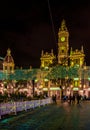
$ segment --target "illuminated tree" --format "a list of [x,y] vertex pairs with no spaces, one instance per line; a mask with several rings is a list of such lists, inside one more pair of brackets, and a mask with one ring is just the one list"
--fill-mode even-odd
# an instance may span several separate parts
[[79,76],[79,67],[78,66],[74,66],[72,67],[68,67],[67,70],[67,75],[69,79],[71,79],[75,78]]
[[67,74],[67,70],[66,67],[59,65],[52,67],[51,71],[50,71],[46,77],[49,79],[56,79],[60,78],[61,79],[65,78]]

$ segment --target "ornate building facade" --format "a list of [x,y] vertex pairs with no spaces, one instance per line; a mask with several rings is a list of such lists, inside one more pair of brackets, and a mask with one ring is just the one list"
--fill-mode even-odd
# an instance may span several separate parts
[[[86,66],[85,63],[85,56],[83,47],[82,45],[80,50],[77,49],[73,51],[72,46],[70,50],[69,43],[69,32],[66,25],[65,21],[64,19],[61,23],[61,25],[58,32],[58,44],[57,49],[58,53],[56,57],[52,49],[51,52],[44,52],[42,49],[41,55],[41,59],[40,57],[41,63],[40,68],[36,69],[16,69],[15,71],[15,64],[13,58],[11,54],[11,50],[9,49],[8,48],[7,53],[4,59],[3,60],[3,73],[1,72],[0,78],[3,82],[4,79],[13,80],[18,80],[16,81],[23,80],[30,81],[30,85],[29,86],[31,90],[33,87],[33,93],[34,95],[34,90],[38,92],[47,93],[49,97],[56,93],[59,98],[62,94],[61,95],[61,91],[66,92],[63,94],[70,94],[71,90],[73,92],[78,92],[82,95],[86,94],[89,98],[90,96],[90,67]],[[65,70],[69,68],[69,72],[70,70],[71,72],[74,67],[79,68],[78,75],[79,76],[73,77],[75,76],[68,77],[66,73],[64,78],[60,77],[59,78],[58,82],[54,80],[56,80],[56,76],[59,77],[56,75],[56,71],[59,76],[64,74]],[[46,78],[48,73],[49,75],[53,67],[52,66],[56,67],[56,70],[54,67],[54,78],[51,78],[53,74],[49,76],[51,77],[50,78]],[[36,85],[34,85],[32,87],[32,82],[33,80]],[[76,74],[75,73],[75,71],[74,71],[72,75]],[[61,70],[59,69],[63,68],[65,69]],[[36,81],[34,81],[35,79],[36,77]],[[8,75],[8,78],[5,77],[7,77]],[[55,65],[54,63],[55,61]],[[61,68],[59,68],[60,66]],[[35,86],[35,90],[34,88]],[[4,75],[5,73],[5,76]],[[6,75],[7,73],[7,76]]]
[[83,51],[83,47],[82,45],[81,50],[76,49],[74,52],[71,47],[70,53],[70,57],[69,55],[70,59],[70,65],[71,67],[75,65],[79,65],[77,66],[82,67],[86,64],[83,62],[85,62],[84,58],[85,59],[84,49]]
[[43,49],[41,55],[40,61],[41,59],[41,64],[40,68],[46,68],[53,64],[53,63],[56,58],[56,57],[53,52],[53,50],[51,50],[51,53],[46,52],[44,53]]
[[[82,68],[82,71],[85,65],[85,56],[83,46],[81,46],[81,50],[76,49],[74,50],[73,51],[72,46],[70,50],[69,43],[69,32],[66,25],[65,20],[62,20],[61,25],[58,32],[58,44],[57,49],[58,47],[57,52],[58,50],[57,60],[57,64],[65,67],[68,68],[68,67],[71,68],[77,66],[75,67]],[[54,54],[54,53],[49,54],[48,52],[44,53],[42,50],[41,59],[40,57],[41,61],[41,67],[44,68],[47,66],[48,68],[50,64],[53,64],[53,59],[56,58]],[[81,81],[82,83],[80,75],[79,76],[79,77],[74,79],[73,77],[71,85],[69,83],[69,88],[66,88],[68,89],[64,91],[70,92],[72,90],[76,92],[78,92],[80,90],[81,92],[82,88],[79,88],[79,85],[82,84]],[[52,90],[53,90],[54,93],[58,93],[59,96],[61,94],[57,92],[61,91],[60,90],[60,87],[54,87],[55,88],[50,87],[50,82],[49,84],[49,88]],[[69,78],[67,76],[64,80],[65,84],[64,85],[68,86],[66,85],[68,80],[70,82],[68,79]],[[72,86],[73,84],[73,88],[71,88]],[[50,95],[52,95],[52,91],[51,93]],[[78,73],[81,74],[80,73],[82,72]],[[55,86],[55,84],[53,85]],[[51,86],[53,86],[52,84]],[[83,81],[83,78],[82,79]],[[65,89],[65,86],[64,87]]]
[[[58,55],[57,57],[58,61],[57,63],[64,66],[73,66],[77,65],[81,67],[82,66],[84,65],[84,61],[85,57],[83,46],[82,45],[81,50],[75,49],[77,50],[73,50],[71,46],[71,50],[70,51],[69,44],[69,32],[66,25],[65,20],[62,20],[61,25],[58,32]],[[41,67],[45,67],[51,65],[49,64],[53,64],[53,59],[54,59],[56,58],[52,50],[51,53],[45,52],[44,54],[44,51],[42,51],[40,61],[41,59]]]
[[69,52],[68,54],[69,48],[69,33],[66,26],[64,19],[61,23],[61,27],[59,28],[58,37],[58,64],[64,65],[67,66],[68,64]]
[[[61,25],[58,32],[58,54],[57,58],[58,60],[58,64],[65,66],[72,66],[72,67],[76,65],[80,66],[80,67],[84,65],[85,63],[84,64],[85,60],[84,62],[85,56],[83,47],[82,45],[81,50],[75,49],[77,50],[73,50],[71,46],[71,51],[69,48],[69,32],[66,26],[65,20],[64,19],[61,23]],[[45,52],[44,54],[44,51],[42,51],[41,56],[41,67],[45,67],[51,65],[49,64],[53,64],[53,59],[55,59],[55,56],[52,50],[51,53]]]
[[8,47],[7,53],[3,61],[3,72],[9,73],[13,73],[14,71],[14,66],[15,66],[13,58],[11,54],[11,51]]
[[69,53],[69,33],[66,26],[65,20],[64,19],[61,23],[61,27],[59,28],[58,37],[58,63],[66,66],[68,65],[73,66],[77,65],[81,67],[82,66],[84,65],[84,60],[85,56],[83,48],[83,47],[82,45],[81,50],[76,49],[75,51],[72,50],[72,46],[70,52],[70,55]]

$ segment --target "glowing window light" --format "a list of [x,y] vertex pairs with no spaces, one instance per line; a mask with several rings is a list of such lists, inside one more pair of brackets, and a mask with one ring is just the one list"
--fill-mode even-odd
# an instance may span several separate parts
[[73,88],[74,91],[78,91],[79,89],[80,88],[75,88],[77,87]]
[[90,80],[90,77],[87,79]]
[[35,83],[36,82],[39,80],[35,79]]
[[78,84],[76,80],[75,82],[75,86],[76,88]]
[[87,89],[90,91],[90,88]]
[[85,88],[86,87],[85,83],[83,87]]
[[62,86],[62,89],[65,89],[65,86]]
[[44,81],[48,81],[48,79],[44,79]]
[[[58,87],[52,87],[54,88],[50,88],[50,90],[60,90],[60,88]],[[43,91],[48,91],[48,88],[43,88]]]
[[73,85],[70,85],[71,88],[73,88]]
[[74,80],[79,80],[79,78],[74,78]]
[[80,83],[79,87],[81,88],[82,86]]
[[50,88],[50,90],[60,90],[60,88],[58,87],[53,87],[55,88]]
[[48,91],[48,88],[43,88],[44,91]]
[[45,69],[48,69],[48,67],[45,67]]

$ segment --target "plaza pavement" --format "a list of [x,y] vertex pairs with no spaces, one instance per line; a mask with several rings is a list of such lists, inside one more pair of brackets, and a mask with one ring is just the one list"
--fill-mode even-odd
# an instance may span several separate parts
[[0,130],[90,130],[90,101],[83,101],[79,103],[81,104],[74,104],[70,105],[70,104],[66,102],[62,103],[59,101],[58,100],[57,104],[52,104],[44,106],[45,107],[36,108],[33,110],[28,110],[27,112],[23,112],[19,113],[15,116],[10,116],[12,117],[5,118],[0,121]]

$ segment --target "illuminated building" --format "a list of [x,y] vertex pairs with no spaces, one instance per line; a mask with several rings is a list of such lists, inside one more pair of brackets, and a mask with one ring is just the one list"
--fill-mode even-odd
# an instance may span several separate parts
[[[86,94],[86,95],[90,97],[90,67],[86,66],[85,63],[85,56],[83,46],[81,46],[81,50],[76,49],[74,50],[73,50],[72,46],[70,50],[69,45],[69,32],[66,26],[65,20],[64,19],[61,23],[61,25],[58,32],[58,42],[57,47],[58,53],[56,57],[52,49],[51,52],[45,52],[42,50],[40,59],[41,61],[41,63],[40,68],[36,69],[16,69],[15,71],[14,66],[15,66],[13,58],[11,54],[11,50],[9,49],[8,48],[7,53],[3,61],[3,72],[4,73],[0,72],[0,80],[6,80],[4,79],[13,80],[17,80],[17,83],[19,80],[23,81],[30,82],[30,85],[28,85],[28,88],[33,89],[33,94],[34,92],[34,90],[40,92],[46,93],[50,96],[54,95],[52,94],[57,94],[58,97],[61,96],[61,91],[63,91],[63,93],[68,95],[71,93],[79,92],[82,95]],[[35,81],[33,87],[32,85],[32,81]]]
[[7,53],[3,61],[3,71],[7,73],[13,73],[14,71],[14,66],[15,66],[13,58],[11,54],[11,50],[9,49],[8,48]]
[[[85,56],[84,52],[83,47],[82,45],[81,50],[75,49],[77,50],[73,50],[71,46],[70,55],[69,52],[69,33],[65,23],[65,21],[64,19],[61,23],[61,27],[59,28],[58,37],[58,64],[63,65],[61,66],[66,66],[67,68],[70,67],[68,68],[72,67],[76,67],[75,66],[79,68],[80,70],[81,66],[83,69],[85,64],[84,58],[85,60]],[[75,77],[73,78],[72,79],[71,85],[69,82],[68,86],[68,88],[66,84],[67,89],[66,87],[66,91],[65,89],[66,93],[68,91],[71,93],[72,90],[72,93],[76,93],[79,92],[80,88],[79,87],[80,83],[80,79],[79,77]],[[70,79],[67,79],[66,82],[67,83],[67,81]],[[72,89],[70,86],[72,86],[73,85]],[[68,76],[67,78],[69,78]],[[79,73],[78,74],[79,76]]]
[[46,52],[44,53],[43,49],[41,55],[40,61],[41,59],[41,68],[46,68],[51,66],[49,65],[52,65],[54,60],[55,60],[56,57],[55,56],[53,52],[53,50],[51,50],[51,53]]
[[58,37],[58,64],[64,65],[67,66],[68,64],[68,59],[69,53],[68,55],[69,47],[69,33],[66,26],[64,19],[61,24],[61,27],[59,28]]
[[84,52],[83,47],[82,45],[80,52],[77,48],[74,52],[71,47],[70,54],[70,65],[71,67],[75,65],[77,65],[81,67],[84,65],[84,59],[85,55]]
[[[58,65],[66,67],[66,69],[70,71],[72,69],[73,73],[72,71],[72,74],[76,73],[74,72],[77,68],[80,70],[80,68],[84,69],[85,61],[85,56],[83,47],[82,45],[81,50],[75,49],[74,51],[71,46],[71,50],[69,47],[69,32],[66,26],[65,20],[62,20],[61,25],[58,32],[58,53],[57,57],[58,61],[57,60]],[[51,86],[49,82],[49,88],[51,95],[59,92],[60,90],[59,86],[60,86],[61,84],[62,88],[63,89],[64,89],[70,93],[71,91],[76,92],[77,92],[82,89],[80,88],[79,88],[81,80],[81,78],[84,79],[82,78],[84,77],[80,77],[80,73],[79,73],[80,71],[78,73],[79,77],[75,76],[72,75],[70,79],[66,73],[66,77],[63,79],[62,77],[61,79],[58,87],[57,85],[53,84],[50,80],[51,84]],[[53,65],[53,60],[51,60],[51,56],[47,54],[49,53],[47,52],[44,54],[42,50],[41,61],[41,67],[45,68],[47,65],[49,68],[49,64],[52,63]],[[45,85],[44,88],[45,92],[47,90],[48,92],[48,88],[45,88]],[[64,74],[64,71],[63,72]],[[55,87],[52,87],[53,86]]]
[[70,66],[75,66],[76,65],[80,66],[80,67],[84,65],[84,59],[85,55],[84,52],[83,47],[82,45],[81,50],[76,49],[75,51],[72,50],[72,46],[70,52],[70,55],[69,53],[69,33],[66,26],[65,21],[64,19],[61,23],[61,27],[59,28],[58,37],[58,63],[62,65],[65,65],[66,66],[70,64]]
[[[65,66],[70,66],[72,67],[76,65],[80,67],[84,65],[85,64],[84,61],[85,56],[83,48],[83,47],[82,45],[81,50],[75,49],[77,50],[73,50],[71,46],[70,55],[69,52],[69,34],[68,30],[66,26],[65,20],[64,19],[61,23],[61,27],[59,28],[58,35],[58,57],[57,55],[58,60],[58,64]],[[41,68],[49,67],[50,64],[53,64],[54,59],[56,58],[53,53],[53,51],[51,51],[51,53],[46,52],[45,54],[44,51],[42,51],[40,61],[41,59]]]

